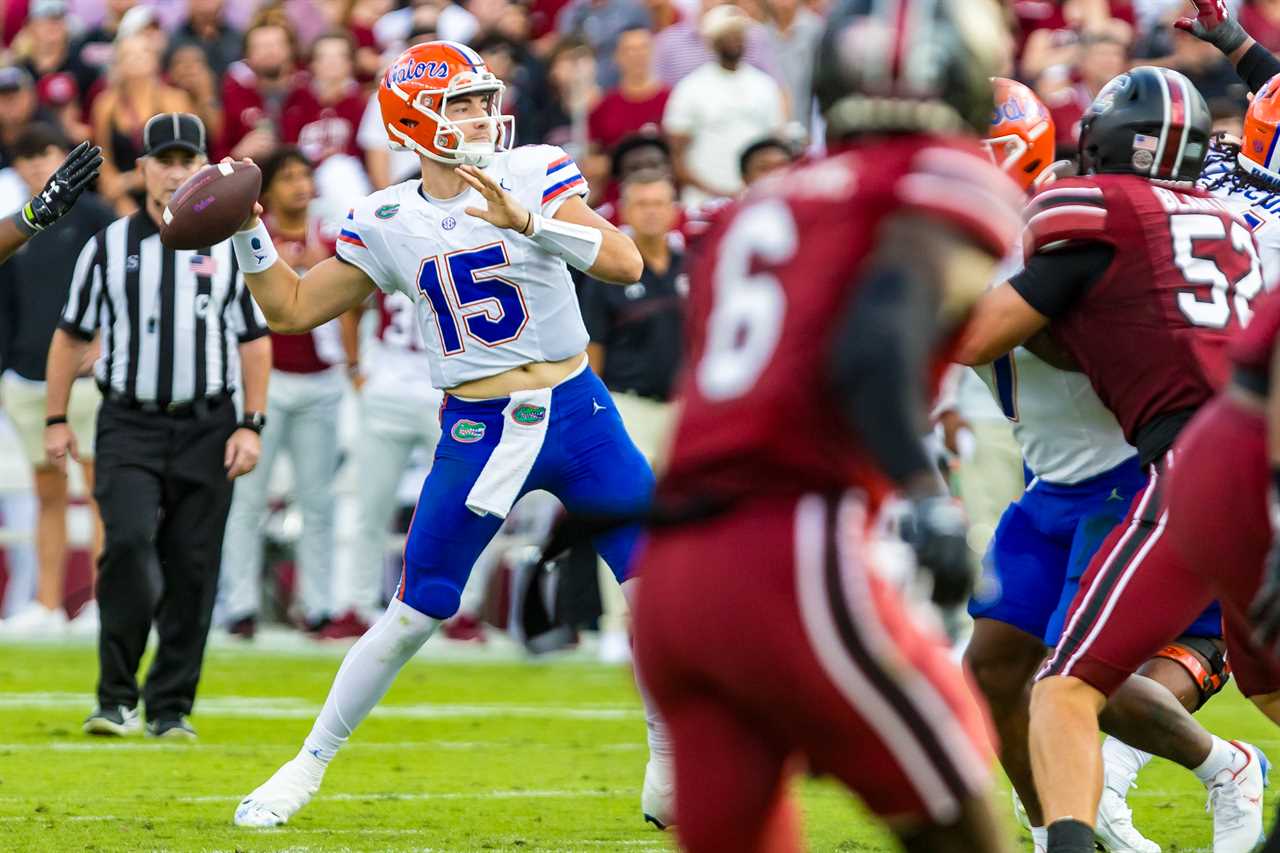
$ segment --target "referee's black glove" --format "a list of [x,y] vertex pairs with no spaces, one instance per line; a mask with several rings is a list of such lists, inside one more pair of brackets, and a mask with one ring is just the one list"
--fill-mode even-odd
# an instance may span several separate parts
[[910,501],[910,509],[901,522],[901,533],[904,540],[914,549],[918,563],[933,576],[932,600],[941,607],[952,607],[964,603],[971,593],[974,581],[974,569],[967,539],[968,525],[966,514],[958,501],[948,496],[933,496]]
[[47,228],[68,212],[88,184],[97,176],[99,168],[103,161],[100,148],[85,142],[81,143],[70,152],[39,194],[35,195],[21,210],[16,220],[21,228],[29,234],[34,234]]

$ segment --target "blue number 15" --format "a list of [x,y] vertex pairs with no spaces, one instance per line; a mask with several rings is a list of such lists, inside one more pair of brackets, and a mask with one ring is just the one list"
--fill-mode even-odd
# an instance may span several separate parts
[[517,339],[527,324],[528,314],[521,290],[517,284],[499,276],[495,271],[510,266],[505,244],[498,242],[485,246],[426,258],[421,262],[417,285],[430,302],[434,311],[444,356],[457,355],[465,350],[464,334],[486,347],[494,347]]

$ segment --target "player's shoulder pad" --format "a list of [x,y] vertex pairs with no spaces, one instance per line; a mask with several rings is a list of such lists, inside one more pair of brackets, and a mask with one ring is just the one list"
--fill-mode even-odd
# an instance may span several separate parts
[[1009,176],[999,169],[979,147],[958,144],[930,143],[913,152],[907,171],[897,182],[894,190],[899,201],[909,207],[939,218],[964,231],[993,257],[1003,257],[1016,241],[1021,225],[1022,192]]
[[1108,231],[1108,200],[1101,186],[1090,177],[1081,176],[1061,179],[1049,185],[1030,200],[1025,211],[1024,251],[1027,256],[1073,241],[1100,242],[1110,243],[1112,239]]
[[520,146],[506,152],[506,168],[513,177],[542,179],[548,174],[548,168],[562,160],[572,163],[572,159],[560,146],[537,144]]

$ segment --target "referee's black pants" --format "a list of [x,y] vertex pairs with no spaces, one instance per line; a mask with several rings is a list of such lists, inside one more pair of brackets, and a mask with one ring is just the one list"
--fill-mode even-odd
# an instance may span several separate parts
[[[224,465],[225,444],[237,425],[231,398],[217,398],[210,406],[184,416],[139,411],[105,400],[97,420],[95,494],[104,524],[105,539],[96,582],[100,616],[98,701],[102,707],[136,707],[140,695],[136,675],[153,621],[160,641],[142,691],[147,720],[191,713],[214,606],[224,529],[234,486],[227,480]],[[156,562],[160,569],[158,589],[152,566]]]

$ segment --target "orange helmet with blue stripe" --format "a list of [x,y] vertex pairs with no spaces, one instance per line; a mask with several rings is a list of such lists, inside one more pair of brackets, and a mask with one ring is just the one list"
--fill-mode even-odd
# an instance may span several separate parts
[[[486,166],[496,150],[513,141],[513,119],[501,114],[501,97],[506,85],[486,67],[481,57],[466,45],[450,41],[435,41],[416,45],[404,51],[386,71],[379,86],[378,97],[382,119],[392,147],[413,151],[424,157],[449,165],[468,164]],[[486,94],[490,96],[485,116],[454,121],[445,117],[449,99],[472,94]],[[486,126],[487,140],[466,140],[464,126],[478,123]]]
[[995,105],[989,132],[983,142],[995,163],[1018,182],[1024,189],[1031,190],[1053,162],[1055,149],[1055,130],[1053,120],[1047,108],[1028,87],[1017,81],[1005,78],[993,78]]
[[1280,186],[1280,74],[1269,80],[1255,95],[1245,115],[1243,135],[1238,162],[1241,169],[1262,182],[1275,186]]

